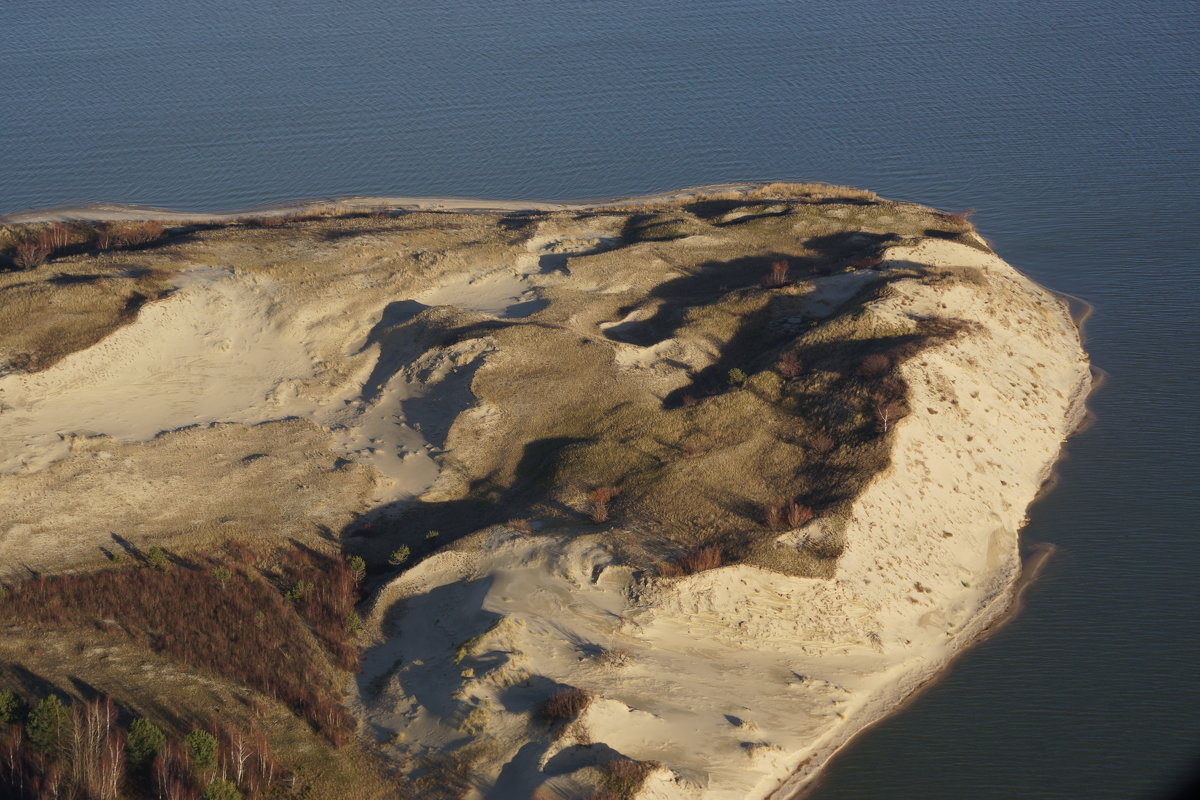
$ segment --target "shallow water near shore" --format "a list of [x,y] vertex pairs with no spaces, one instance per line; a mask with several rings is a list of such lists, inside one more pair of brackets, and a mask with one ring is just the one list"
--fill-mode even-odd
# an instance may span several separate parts
[[188,4],[19,0],[0,7],[0,98],[6,111],[0,142],[0,213],[60,204],[130,202],[202,210],[347,194],[438,195],[564,200],[643,193],[746,178],[812,179],[871,188],[886,196],[957,210],[976,206],[975,222],[1000,255],[1041,283],[1095,304],[1086,326],[1087,349],[1109,378],[1091,400],[1096,422],[1069,443],[1056,488],[1031,508],[1027,538],[1059,545],[1016,619],[958,661],[950,673],[897,716],[870,730],[837,758],[811,798],[1154,798],[1200,753],[1200,633],[1197,604],[1200,433],[1195,386],[1197,267],[1190,235],[1200,207],[1196,185],[1200,153],[1200,14],[1187,2],[994,4],[857,0],[827,5],[772,2],[432,2],[199,0]]

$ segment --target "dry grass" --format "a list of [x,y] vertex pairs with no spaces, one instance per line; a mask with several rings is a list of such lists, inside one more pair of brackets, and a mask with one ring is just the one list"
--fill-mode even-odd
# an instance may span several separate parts
[[168,289],[168,273],[162,271],[139,274],[134,277],[113,277],[97,272],[85,272],[65,278],[61,276],[46,276],[36,280],[22,280],[22,273],[0,274],[0,369],[34,372],[48,368],[69,354],[93,345],[118,328],[134,320],[139,309],[146,303],[164,296]]

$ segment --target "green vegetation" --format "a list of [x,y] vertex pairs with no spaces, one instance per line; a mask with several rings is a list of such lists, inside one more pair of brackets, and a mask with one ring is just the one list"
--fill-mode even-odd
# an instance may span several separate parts
[[10,690],[0,690],[0,724],[15,724],[22,721],[25,716],[27,710],[23,701],[16,693]]
[[231,781],[221,779],[217,779],[207,786],[201,796],[201,800],[242,800],[242,795],[238,790],[237,785]]
[[204,731],[195,729],[187,734],[184,742],[188,759],[192,769],[201,774],[215,767],[217,754],[217,740],[210,734]]
[[158,570],[165,570],[168,565],[168,560],[163,550],[157,546],[153,546],[148,549],[145,558],[145,562],[148,567]]
[[26,726],[26,733],[33,746],[47,754],[54,754],[64,752],[69,742],[69,733],[72,727],[71,714],[56,695],[49,695],[40,701],[29,714]]
[[139,767],[148,765],[152,760],[166,745],[166,736],[161,729],[149,720],[140,716],[131,723],[126,742],[127,759],[131,767]]
[[393,550],[390,554],[387,562],[393,566],[401,566],[409,560],[411,552],[410,548],[406,545],[403,545]]

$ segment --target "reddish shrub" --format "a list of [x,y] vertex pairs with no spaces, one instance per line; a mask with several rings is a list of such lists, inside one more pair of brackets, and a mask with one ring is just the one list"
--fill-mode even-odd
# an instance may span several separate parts
[[609,518],[609,512],[608,505],[615,496],[617,491],[612,487],[599,487],[589,492],[588,499],[591,506],[590,513],[593,522],[600,523],[606,522]]
[[793,354],[784,354],[780,358],[777,364],[777,368],[781,376],[786,380],[793,380],[802,374],[802,364],[799,358]]
[[50,250],[37,240],[27,240],[17,243],[13,260],[16,266],[22,269],[33,269],[45,264],[50,254]]
[[523,534],[528,535],[533,533],[533,529],[528,519],[513,519],[506,523],[507,527]]
[[811,508],[807,506],[799,504],[793,499],[789,499],[787,503],[786,512],[786,517],[788,525],[792,528],[798,528],[813,518],[813,512]]
[[126,247],[135,247],[151,243],[160,239],[164,236],[165,230],[163,223],[153,220],[133,223],[126,223],[117,228],[116,235],[120,244]]
[[794,499],[785,499],[768,506],[765,514],[768,527],[777,530],[798,528],[813,518],[813,512],[810,507],[800,504]]
[[67,247],[70,242],[71,234],[70,228],[62,223],[54,223],[40,230],[38,236],[38,241],[48,252],[52,253]]
[[827,433],[818,433],[811,437],[808,442],[810,448],[819,453],[828,453],[836,447],[836,441],[832,436]]
[[906,416],[908,412],[906,406],[902,403],[898,401],[886,401],[878,404],[875,409],[876,428],[879,432],[884,433],[888,432],[898,420]]
[[885,373],[891,369],[892,363],[891,359],[888,355],[880,353],[874,353],[865,357],[859,366],[856,372],[861,377],[870,378],[877,377]]
[[965,211],[956,213],[952,212],[947,212],[943,214],[944,218],[953,223],[960,225],[967,225],[969,218],[977,211],[974,208],[970,208]]
[[563,687],[557,691],[544,703],[540,710],[540,715],[550,723],[570,721],[576,719],[587,707],[593,699],[592,693],[586,690],[575,687]]
[[680,577],[717,568],[724,562],[724,554],[721,548],[717,546],[707,546],[694,549],[670,562],[663,563],[658,565],[658,574],[662,577]]
[[787,285],[789,267],[787,261],[781,260],[772,263],[770,272],[764,277],[763,282],[764,286],[771,288],[781,287]]

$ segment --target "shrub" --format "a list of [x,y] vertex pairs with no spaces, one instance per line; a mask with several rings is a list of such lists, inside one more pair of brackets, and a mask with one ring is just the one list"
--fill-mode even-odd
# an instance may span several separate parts
[[970,208],[962,212],[947,212],[943,215],[947,221],[960,225],[964,225],[968,223],[970,217],[977,212],[975,208]]
[[807,506],[799,504],[793,499],[787,500],[786,517],[788,524],[792,528],[798,528],[813,518],[813,512],[811,508]]
[[779,530],[784,529],[796,529],[813,518],[813,512],[810,507],[800,504],[794,499],[784,499],[768,506],[765,515],[768,528]]
[[166,555],[162,549],[156,546],[151,546],[147,552],[145,558],[145,562],[148,567],[161,571],[166,569],[168,562]]
[[64,751],[68,745],[73,723],[72,715],[56,695],[50,695],[45,698],[30,712],[26,725],[26,734],[32,744],[38,749],[49,755],[56,755]]
[[0,724],[15,724],[20,722],[23,718],[27,710],[23,701],[17,694],[9,690],[0,690]]
[[802,372],[802,365],[798,357],[793,354],[784,354],[780,358],[777,364],[778,373],[786,380],[793,380],[799,377]]
[[355,555],[347,556],[346,564],[354,576],[356,582],[361,581],[365,575],[366,571],[366,566],[365,561],[361,556]]
[[649,774],[658,766],[655,762],[634,760],[626,757],[616,757],[601,767],[601,782],[605,791],[619,800],[631,800],[637,796]]
[[201,800],[242,800],[242,796],[237,787],[233,782],[222,779],[217,779],[207,786],[201,796]]
[[711,545],[694,549],[672,561],[659,565],[658,572],[661,577],[680,577],[717,568],[724,562],[724,553],[720,547]]
[[877,404],[875,409],[876,429],[882,433],[887,433],[894,425],[897,421],[907,415],[907,410],[904,404],[898,401],[888,401]]
[[733,368],[728,371],[727,376],[728,384],[732,387],[739,387],[743,385],[748,377],[746,373],[739,368]]
[[818,433],[809,438],[808,443],[810,448],[819,453],[826,453],[832,450],[836,447],[836,441],[832,436],[827,433]]
[[292,709],[335,745],[344,741],[354,722],[339,703],[341,678],[330,673],[334,664],[345,670],[357,669],[358,652],[347,629],[346,616],[357,601],[352,573],[342,560],[292,551],[283,563],[286,581],[306,580],[315,587],[300,603],[288,604],[273,584],[249,572],[236,591],[223,591],[208,565],[202,568],[112,569],[29,580],[10,586],[10,598],[0,605],[0,624],[89,627],[98,619],[113,621],[115,631],[165,657],[199,668],[259,691]]
[[285,599],[291,602],[298,603],[307,598],[313,592],[314,586],[312,582],[304,580],[297,580],[292,587],[287,590],[284,594]]
[[436,530],[428,530],[425,535],[425,540],[432,540],[437,539],[441,535],[440,531]]
[[149,720],[143,717],[139,717],[132,722],[130,726],[126,745],[128,761],[131,766],[136,767],[148,765],[166,744],[165,734]]
[[506,524],[506,526],[513,530],[526,535],[533,534],[533,529],[529,519],[520,518],[509,520]]
[[612,487],[599,487],[589,492],[588,497],[590,505],[590,515],[593,522],[598,523],[606,522],[609,518],[609,510],[608,505],[616,495],[616,490]]
[[71,234],[70,229],[66,224],[56,222],[40,230],[38,236],[38,243],[50,253],[67,247],[70,242]]
[[768,288],[774,288],[781,287],[787,284],[789,267],[786,261],[780,260],[772,263],[771,270],[763,280],[763,284]]
[[129,223],[119,226],[116,230],[117,239],[120,244],[127,247],[135,247],[143,245],[159,240],[164,236],[165,230],[164,225],[158,221],[142,221],[144,222]]
[[540,716],[551,723],[570,721],[575,719],[586,709],[593,699],[592,693],[584,689],[568,686],[558,690],[543,704],[540,710]]
[[399,566],[405,563],[409,558],[411,554],[410,548],[406,545],[401,545],[392,552],[389,556],[388,562],[393,566]]
[[224,587],[226,582],[233,576],[231,572],[226,566],[218,566],[212,570],[213,577],[219,581],[222,587]]
[[45,264],[51,251],[38,241],[34,240],[27,240],[17,244],[15,249],[14,262],[16,266],[22,269],[33,269]]
[[874,353],[865,357],[857,369],[857,373],[860,377],[869,378],[877,377],[885,373],[891,369],[892,365],[891,358],[885,354],[879,353]]
[[185,746],[188,758],[194,771],[203,772],[211,769],[216,766],[217,750],[217,740],[210,734],[202,730],[194,729],[185,736]]

